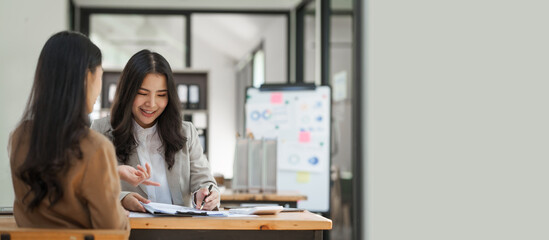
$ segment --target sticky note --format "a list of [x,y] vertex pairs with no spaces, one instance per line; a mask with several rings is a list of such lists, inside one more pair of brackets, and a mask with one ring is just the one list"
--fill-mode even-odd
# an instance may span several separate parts
[[283,94],[279,92],[276,92],[271,94],[271,104],[282,104],[283,100]]
[[301,172],[297,172],[297,177],[296,181],[299,183],[309,183],[310,181],[310,174],[311,173],[307,172],[299,171]]
[[310,132],[306,131],[300,131],[299,134],[299,142],[302,143],[306,143],[310,142]]

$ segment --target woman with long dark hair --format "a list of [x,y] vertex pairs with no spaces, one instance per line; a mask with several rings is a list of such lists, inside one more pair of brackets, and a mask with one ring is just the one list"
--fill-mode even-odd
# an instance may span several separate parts
[[219,192],[198,138],[198,134],[192,123],[182,121],[181,108],[173,79],[172,71],[166,59],[159,54],[148,50],[142,50],[131,57],[125,67],[118,84],[111,112],[111,116],[94,121],[92,128],[102,133],[113,141],[119,163],[132,166],[149,163],[152,167],[152,180],[160,183],[160,187],[145,186],[141,184],[137,188],[121,181],[123,191],[120,197],[123,205],[126,209],[133,211],[146,211],[139,202],[149,201],[187,206],[193,205],[198,208],[210,210],[219,206]]
[[101,51],[87,37],[79,33],[64,31],[51,36],[45,44],[39,56],[33,85],[29,99],[21,121],[10,137],[10,164],[15,195],[14,206],[14,215],[17,225],[21,227],[56,228],[82,228],[129,229],[127,214],[119,202],[120,187],[114,147],[109,140],[100,134],[89,129],[88,113],[92,111],[94,103],[101,89],[101,80],[103,71],[101,65]]

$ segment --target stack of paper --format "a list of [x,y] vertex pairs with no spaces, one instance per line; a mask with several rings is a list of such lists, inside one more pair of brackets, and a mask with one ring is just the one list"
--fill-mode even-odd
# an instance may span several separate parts
[[229,213],[232,214],[236,214],[255,215],[271,215],[276,214],[282,211],[284,207],[280,206],[256,206],[258,207],[244,208],[239,208],[229,209]]
[[152,214],[159,215],[187,216],[225,216],[229,215],[225,212],[219,211],[207,211],[194,209],[194,208],[175,205],[160,203],[151,202],[147,204],[143,203],[142,204],[146,210],[148,212]]

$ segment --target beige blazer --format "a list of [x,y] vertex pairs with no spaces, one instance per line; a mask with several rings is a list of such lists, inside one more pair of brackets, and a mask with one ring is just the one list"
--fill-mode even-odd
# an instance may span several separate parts
[[[212,184],[214,185],[213,190],[219,192],[216,182],[211,173],[210,164],[203,153],[203,149],[199,141],[197,130],[192,123],[183,121],[182,126],[182,130],[183,136],[187,138],[187,142],[183,149],[176,153],[174,157],[175,159],[173,167],[169,171],[166,163],[166,173],[173,204],[191,207],[193,202],[193,193],[202,188],[207,188]],[[110,117],[107,117],[93,121],[91,128],[103,134],[112,141],[113,140],[112,129],[110,122]],[[135,187],[121,180],[122,191],[119,198],[121,199],[131,192],[135,192],[147,198],[145,187],[142,185]],[[140,163],[135,148],[129,157],[128,165],[135,167]]]
[[107,138],[94,131],[90,131],[80,142],[83,159],[71,159],[71,165],[65,173],[59,178],[64,191],[62,196],[56,204],[51,207],[48,198],[44,198],[38,207],[30,212],[26,204],[32,199],[33,194],[23,203],[24,197],[31,188],[16,175],[19,167],[23,164],[30,149],[30,129],[19,127],[13,132],[10,144],[10,162],[13,185],[15,194],[14,205],[14,216],[18,227],[43,228],[87,228],[110,229],[125,229],[129,232],[129,222],[125,211],[121,205],[118,196],[120,192],[119,176],[117,170],[116,157],[113,145]]

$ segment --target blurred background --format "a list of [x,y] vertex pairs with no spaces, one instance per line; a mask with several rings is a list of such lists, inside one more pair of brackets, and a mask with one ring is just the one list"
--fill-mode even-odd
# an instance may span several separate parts
[[293,84],[308,83],[331,87],[332,93],[330,126],[329,211],[320,213],[333,220],[333,229],[325,234],[326,239],[548,239],[549,195],[547,189],[549,162],[549,113],[546,109],[549,102],[549,61],[548,2],[535,0],[513,1],[476,0],[472,1],[338,0],[50,0],[2,0],[0,4],[0,101],[3,107],[0,122],[0,206],[12,206],[13,198],[7,148],[9,135],[19,120],[29,94],[40,49],[53,33],[63,30],[76,30],[88,35],[102,50],[105,71],[103,91],[90,118],[95,119],[107,114],[112,82],[131,55],[140,49],[149,48],[164,55],[179,75],[201,79],[199,105],[188,104],[185,118],[198,125],[213,173],[230,183],[232,177],[236,134],[245,134],[244,116],[245,88],[275,83]]
[[[333,86],[335,80],[340,94],[331,101],[331,132],[330,163],[326,169],[327,185],[330,191],[324,202],[329,203],[328,207],[320,213],[334,220],[334,229],[324,237],[336,239],[353,239],[353,218],[357,214],[353,210],[353,136],[353,101],[354,64],[354,51],[356,11],[353,7],[353,0],[295,0],[273,1],[266,0],[194,1],[135,1],[73,0],[69,1],[31,1],[24,3],[14,1],[2,2],[2,9],[29,8],[25,16],[11,15],[24,18],[15,22],[21,27],[11,26],[1,35],[12,33],[12,37],[22,38],[22,33],[37,39],[27,42],[18,42],[19,49],[31,43],[34,51],[28,53],[24,70],[27,79],[33,79],[30,73],[40,48],[48,36],[59,30],[70,29],[84,33],[102,50],[104,74],[102,91],[89,118],[94,120],[108,115],[120,72],[132,55],[142,49],[150,49],[166,57],[176,75],[176,84],[180,80],[188,94],[183,111],[185,120],[192,121],[199,131],[200,137],[214,175],[229,188],[233,176],[236,136],[246,136],[244,112],[247,87],[260,87],[263,84],[295,84],[308,83],[317,85]],[[0,199],[0,205],[9,206],[12,200],[11,185],[3,186],[6,193]],[[10,119],[2,127],[8,133],[17,120],[17,114],[10,115]],[[22,89],[30,87],[32,81],[23,81],[16,83],[7,83],[14,87]],[[197,92],[200,104],[193,105],[191,85],[200,88]],[[19,113],[24,105],[23,97],[29,90],[25,89],[25,93],[11,111]],[[6,53],[13,57],[22,53]],[[8,174],[3,176],[9,184]]]

